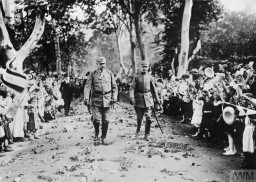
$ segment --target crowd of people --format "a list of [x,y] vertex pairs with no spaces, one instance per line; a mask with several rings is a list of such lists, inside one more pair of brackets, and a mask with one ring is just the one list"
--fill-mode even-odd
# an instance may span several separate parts
[[31,72],[32,78],[29,82],[29,88],[20,94],[5,86],[2,82],[0,88],[0,150],[5,152],[12,151],[11,143],[23,141],[27,138],[31,140],[40,138],[39,134],[39,130],[43,128],[43,124],[55,119],[58,112],[60,113],[64,112],[66,116],[69,114],[70,104],[73,98],[80,98],[83,94],[83,90],[85,79],[66,75],[62,76],[38,74]]
[[0,111],[1,115],[0,128],[0,151],[11,151],[10,143],[24,141],[24,138],[35,139],[39,139],[38,130],[43,128],[43,123],[55,119],[57,112],[63,112],[67,116],[70,110],[70,105],[73,98],[82,98],[92,113],[92,120],[95,130],[95,141],[99,142],[99,133],[100,123],[102,126],[102,144],[107,145],[106,137],[108,129],[109,121],[110,106],[118,101],[118,92],[129,92],[130,103],[134,105],[137,116],[137,124],[136,137],[140,134],[141,121],[144,116],[146,117],[145,135],[145,139],[149,141],[152,109],[157,104],[157,111],[162,109],[163,113],[171,116],[177,121],[181,119],[180,123],[193,125],[191,137],[206,141],[208,146],[218,148],[224,148],[223,155],[236,155],[239,153],[243,154],[244,159],[241,165],[242,168],[256,168],[255,146],[256,100],[256,78],[252,63],[246,64],[238,64],[226,67],[220,65],[216,68],[209,66],[193,69],[188,73],[179,78],[174,75],[172,70],[168,70],[168,77],[164,79],[160,74],[150,72],[148,62],[142,62],[142,71],[133,76],[126,75],[122,77],[114,76],[112,72],[106,69],[106,62],[105,58],[101,57],[97,59],[98,69],[86,75],[86,78],[75,78],[67,76],[63,76],[45,75],[32,73],[33,78],[30,82],[30,86],[27,92],[19,97],[6,88],[4,84],[1,84],[0,95]]
[[237,64],[226,67],[220,64],[217,68],[209,67],[201,67],[198,69],[193,69],[187,74],[185,74],[180,78],[175,77],[170,69],[168,78],[164,79],[154,73],[156,84],[163,108],[163,112],[173,117],[177,120],[181,118],[181,123],[185,124],[189,124],[193,126],[191,137],[207,141],[207,146],[224,149],[223,155],[236,155],[240,152],[244,159],[241,165],[242,168],[256,168],[256,159],[254,150],[255,146],[256,132],[255,134],[256,114],[255,110],[256,106],[256,88],[255,71],[252,66],[252,62],[248,64]]

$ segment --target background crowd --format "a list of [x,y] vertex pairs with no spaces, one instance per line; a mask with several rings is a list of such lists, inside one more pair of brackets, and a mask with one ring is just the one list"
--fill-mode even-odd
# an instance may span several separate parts
[[234,155],[241,154],[244,159],[241,165],[242,168],[255,168],[256,160],[254,151],[255,145],[255,123],[256,92],[255,71],[252,63],[247,64],[219,65],[217,67],[211,66],[202,66],[197,69],[192,69],[189,73],[184,75],[180,78],[175,77],[172,70],[169,70],[169,75],[165,80],[158,73],[154,74],[159,93],[164,110],[164,113],[173,117],[177,120],[181,119],[180,123],[193,125],[191,138],[192,137],[206,141],[209,147],[221,148],[225,149],[223,155]]
[[75,77],[66,75],[62,76],[39,74],[30,71],[29,74],[33,76],[31,77],[29,90],[19,97],[16,93],[1,83],[0,90],[0,151],[6,151],[4,152],[12,151],[10,144],[17,142],[23,141],[27,138],[30,140],[40,138],[38,131],[43,128],[43,124],[55,119],[58,112],[60,113],[64,112],[65,116],[69,115],[70,105],[73,98],[77,99],[81,97],[83,93],[83,89],[86,79],[84,78]]

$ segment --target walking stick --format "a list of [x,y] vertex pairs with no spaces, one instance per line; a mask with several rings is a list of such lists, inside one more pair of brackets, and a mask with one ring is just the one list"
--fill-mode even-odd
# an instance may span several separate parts
[[163,131],[160,124],[156,115],[155,109],[154,106],[152,110],[153,110],[154,117],[155,117],[160,129],[163,135]]

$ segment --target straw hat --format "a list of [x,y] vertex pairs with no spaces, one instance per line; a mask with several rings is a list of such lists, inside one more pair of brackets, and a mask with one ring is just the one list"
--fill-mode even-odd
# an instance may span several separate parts
[[9,106],[7,110],[6,115],[5,115],[7,119],[11,119],[16,115],[18,108],[18,107],[14,105],[10,105],[12,106]]
[[223,118],[225,122],[229,125],[233,125],[235,121],[236,117],[234,108],[233,108],[229,106],[227,107],[223,110]]
[[207,68],[206,67],[204,72],[207,77],[212,78],[214,77],[214,72],[212,68],[208,67]]

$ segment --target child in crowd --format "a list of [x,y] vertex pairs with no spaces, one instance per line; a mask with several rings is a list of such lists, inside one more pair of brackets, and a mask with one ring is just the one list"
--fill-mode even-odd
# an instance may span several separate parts
[[12,105],[12,101],[11,94],[9,91],[6,94],[6,98],[2,99],[1,97],[0,108],[0,112],[1,118],[0,125],[0,140],[1,142],[0,151],[4,149],[5,152],[12,151],[11,147],[8,145],[12,143],[12,139],[13,139],[9,124],[11,121],[12,120],[8,120],[5,116],[6,113],[8,108]]
[[203,106],[203,114],[202,119],[201,126],[203,133],[203,138],[204,136],[207,140],[207,142],[211,142],[209,141],[213,138],[211,138],[211,130],[213,123],[214,125],[213,114],[213,98],[211,97],[210,96],[208,92],[205,93],[207,93],[204,98],[205,100],[205,102]]
[[27,129],[29,137],[29,139],[39,139],[38,131],[40,124],[39,112],[38,105],[38,98],[35,96],[31,98],[30,99],[28,102],[28,109],[27,107],[28,116]]
[[192,118],[191,123],[192,124],[196,127],[197,131],[194,135],[191,136],[193,137],[198,137],[201,132],[200,129],[201,124],[202,120],[203,112],[204,100],[202,96],[196,96],[196,94],[194,94],[193,97],[193,114]]

